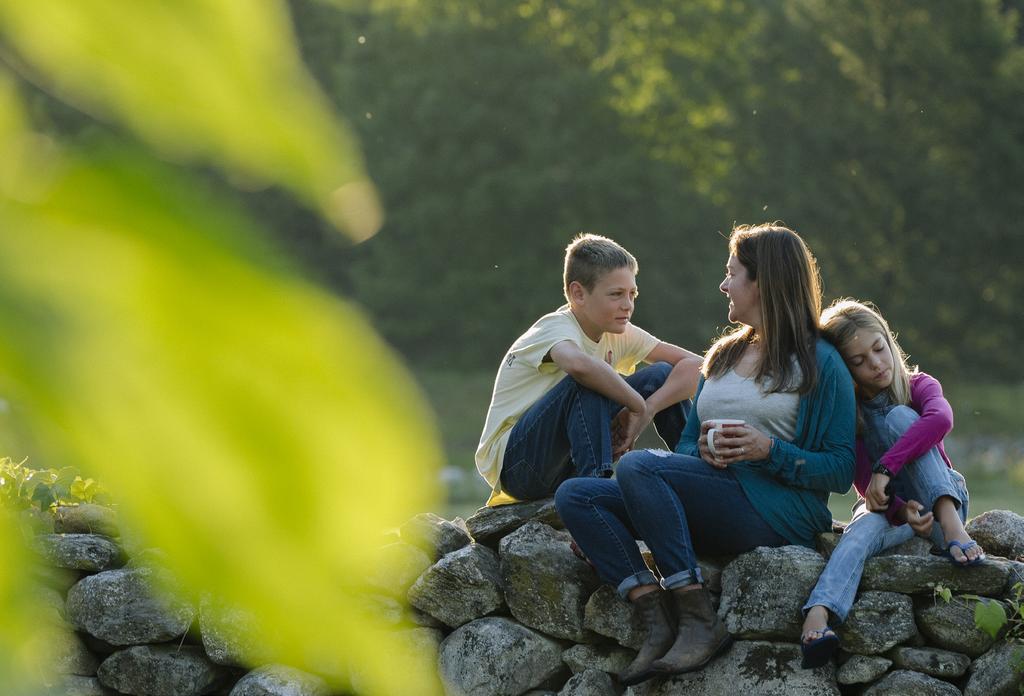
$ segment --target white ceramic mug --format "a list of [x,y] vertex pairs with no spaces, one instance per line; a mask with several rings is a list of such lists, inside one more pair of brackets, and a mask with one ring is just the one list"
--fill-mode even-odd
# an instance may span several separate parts
[[708,420],[710,427],[707,432],[707,438],[708,448],[713,456],[718,456],[715,443],[715,437],[716,433],[729,427],[733,427],[745,425],[745,421],[737,419],[720,418]]

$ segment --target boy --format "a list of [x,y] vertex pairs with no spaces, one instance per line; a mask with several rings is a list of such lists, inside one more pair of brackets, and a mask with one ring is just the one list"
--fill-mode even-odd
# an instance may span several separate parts
[[[578,235],[566,249],[563,286],[568,304],[542,317],[514,342],[500,365],[476,458],[477,469],[493,489],[488,506],[552,496],[562,480],[576,476],[611,476],[611,462],[630,449],[639,434],[652,420],[670,449],[676,445],[689,409],[689,399],[695,391],[702,358],[677,346],[663,342],[629,322],[638,292],[635,279],[638,268],[635,258],[613,240],[593,234]],[[633,372],[641,360],[652,365]]]

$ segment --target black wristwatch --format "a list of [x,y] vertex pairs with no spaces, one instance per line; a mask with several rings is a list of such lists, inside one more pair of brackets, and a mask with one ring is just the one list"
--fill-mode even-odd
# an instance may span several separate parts
[[887,476],[891,479],[895,479],[895,475],[886,467],[881,462],[877,462],[872,469],[872,472],[876,474],[883,474]]

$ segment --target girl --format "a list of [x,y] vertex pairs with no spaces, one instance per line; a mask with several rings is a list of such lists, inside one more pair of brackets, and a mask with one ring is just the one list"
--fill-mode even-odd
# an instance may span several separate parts
[[[738,325],[713,345],[704,361],[704,374],[676,452],[646,450],[628,453],[620,460],[615,479],[569,479],[558,488],[554,501],[562,519],[603,580],[616,586],[621,596],[636,604],[647,634],[635,660],[619,677],[626,685],[655,676],[698,670],[729,645],[731,637],[717,617],[701,576],[695,554],[738,554],[759,546],[814,545],[815,534],[830,529],[831,517],[826,504],[829,491],[846,492],[852,481],[854,465],[855,403],[852,381],[836,349],[819,337],[820,283],[816,262],[801,238],[792,230],[776,225],[736,228],[730,237],[726,276],[719,288],[729,298],[728,319]],[[721,429],[712,454],[707,443],[709,419],[740,419],[744,423]],[[663,579],[660,584],[637,550],[636,537],[646,540]]]
[[914,533],[931,538],[941,553],[957,566],[978,565],[986,555],[964,530],[969,501],[964,479],[952,466],[943,446],[943,438],[953,427],[952,411],[937,380],[906,365],[906,357],[882,316],[872,305],[850,300],[839,300],[822,314],[822,334],[837,346],[853,378],[858,399],[858,427],[855,486],[862,498],[806,605],[801,645],[804,668],[825,665],[837,648],[840,640],[828,626],[829,610],[841,622],[845,620],[855,596],[866,559],[911,537]]

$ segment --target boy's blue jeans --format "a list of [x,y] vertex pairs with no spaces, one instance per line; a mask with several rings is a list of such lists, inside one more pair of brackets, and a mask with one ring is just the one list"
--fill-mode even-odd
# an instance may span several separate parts
[[[551,496],[564,480],[574,477],[606,477],[612,474],[611,420],[622,407],[610,399],[581,385],[567,376],[529,408],[512,428],[503,461],[500,477],[503,491],[520,500],[533,500]],[[654,416],[653,421],[658,433],[668,446],[674,448],[678,441],[690,410],[690,401],[686,400],[666,408]],[[667,363],[659,362],[645,367],[623,379],[645,399],[663,385],[673,367]]]
[[662,586],[672,589],[702,581],[696,553],[736,554],[761,546],[781,546],[789,543],[771,528],[751,505],[731,472],[717,469],[698,458],[659,450],[628,452],[619,463],[615,479],[569,479],[560,486],[555,496],[556,507],[562,520],[604,581],[615,586],[622,597],[626,597],[631,589],[641,585],[658,584],[657,578],[646,565],[637,547],[636,539],[642,538],[651,550],[663,579]]
[[[841,621],[845,620],[853,604],[866,560],[886,549],[910,539],[914,533],[908,524],[891,526],[883,513],[870,512],[859,500],[853,519],[842,535],[804,608],[805,613],[814,606],[825,606]],[[938,498],[944,495],[949,496],[958,504],[958,515],[966,522],[969,500],[963,476],[946,465],[936,447],[918,459],[904,465],[892,483],[892,492],[906,500],[916,500],[924,505],[924,512],[931,510]],[[920,416],[908,406],[893,406],[879,410],[877,417],[866,414],[866,440],[873,457],[879,449],[883,452],[893,445]],[[932,526],[932,543],[936,548],[945,549],[945,544],[941,529],[937,521]]]

